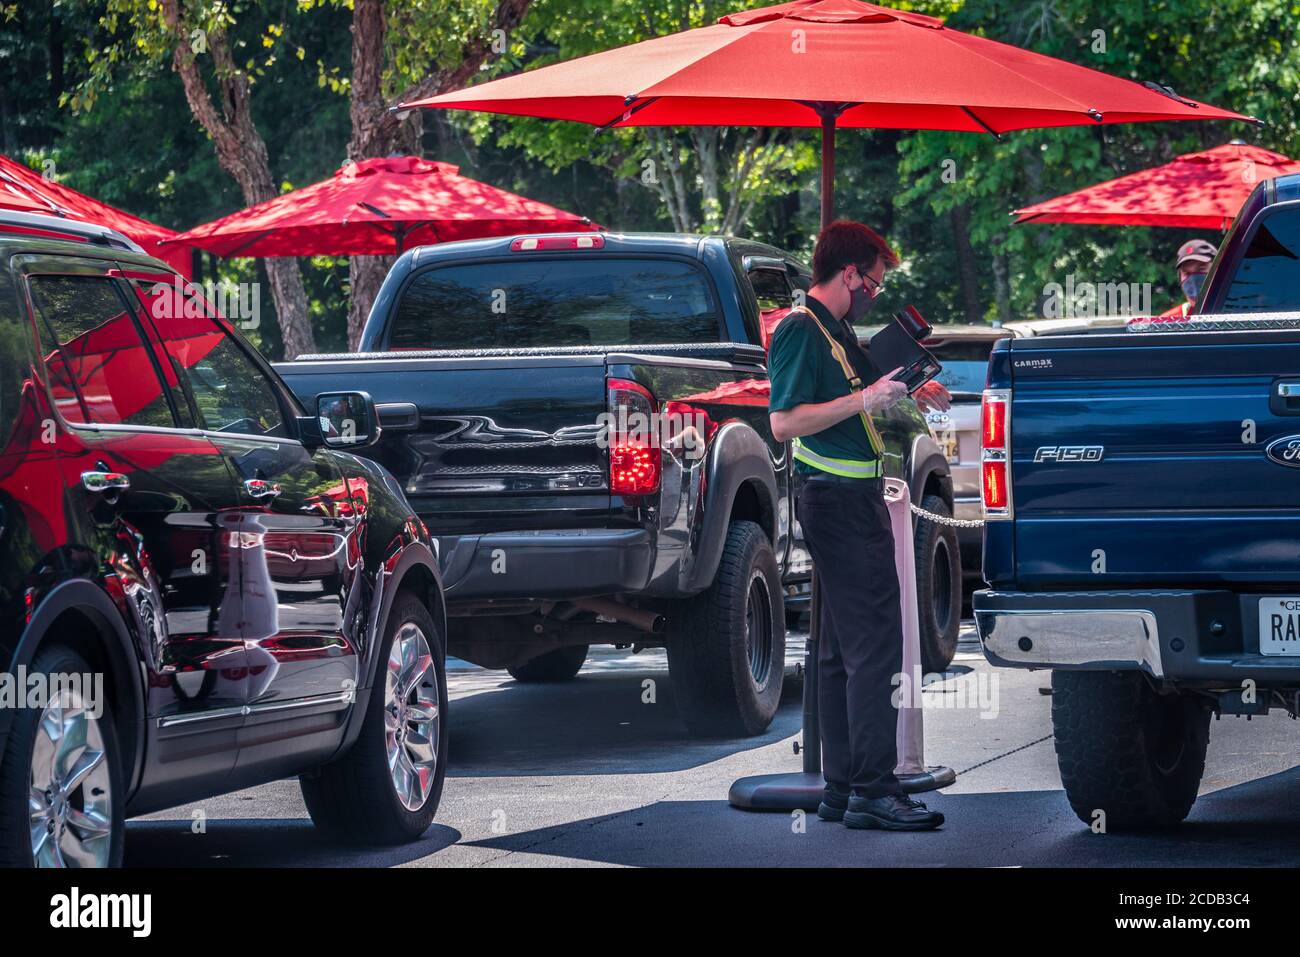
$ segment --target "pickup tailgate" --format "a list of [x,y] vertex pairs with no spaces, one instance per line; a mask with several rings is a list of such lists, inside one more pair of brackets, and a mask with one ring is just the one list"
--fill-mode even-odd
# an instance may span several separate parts
[[1217,332],[1141,332],[1013,340],[1010,351],[1012,398],[1010,426],[1016,574],[1019,584],[1033,588],[1253,584],[1293,584],[1300,579],[1300,457],[1291,457],[1300,447],[1300,329]]
[[522,530],[606,527],[611,517],[606,454],[598,442],[599,417],[606,407],[606,366],[603,352],[587,350],[573,354],[471,356],[443,353],[325,356],[279,364],[277,370],[309,409],[320,392],[354,389],[370,393],[386,426],[380,444],[364,454],[381,462],[398,478],[411,504],[435,536]]

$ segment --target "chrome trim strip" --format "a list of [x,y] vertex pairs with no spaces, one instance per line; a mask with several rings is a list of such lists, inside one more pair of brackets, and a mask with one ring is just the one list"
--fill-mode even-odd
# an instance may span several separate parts
[[157,719],[157,727],[164,728],[212,720],[278,712],[324,705],[335,705],[342,709],[355,701],[355,691],[344,692],[292,699],[281,702],[277,701],[212,710],[196,714],[179,714],[162,716]]
[[246,714],[261,714],[292,710],[322,705],[332,704],[343,708],[355,700],[355,691],[345,691],[339,693],[320,695],[304,698],[291,699],[281,702],[269,702],[251,705],[246,708]]
[[209,710],[199,713],[185,713],[162,716],[156,719],[157,728],[162,728],[242,716],[248,711],[245,705],[225,708]]

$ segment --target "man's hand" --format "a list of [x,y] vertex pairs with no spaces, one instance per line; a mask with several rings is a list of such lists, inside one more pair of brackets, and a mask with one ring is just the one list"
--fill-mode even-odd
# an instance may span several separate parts
[[936,411],[945,412],[951,408],[951,395],[944,385],[934,380],[930,380],[917,389],[913,396],[919,407],[924,412]]
[[899,367],[887,373],[862,392],[862,409],[868,413],[877,413],[889,408],[907,396],[907,387],[903,382],[894,380],[893,376],[900,372],[903,367]]

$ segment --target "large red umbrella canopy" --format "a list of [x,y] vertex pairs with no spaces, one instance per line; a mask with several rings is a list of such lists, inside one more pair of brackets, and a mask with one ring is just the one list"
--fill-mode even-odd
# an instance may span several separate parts
[[591,230],[597,228],[587,219],[460,175],[457,166],[410,156],[369,159],[345,165],[330,178],[197,227],[177,237],[177,241],[201,247],[223,257],[244,256],[371,255],[396,253],[416,245],[528,232]]
[[32,169],[0,154],[0,207],[64,216],[112,228],[138,243],[147,253],[166,262],[188,277],[192,269],[190,248],[168,242],[178,236],[175,231],[135,216],[65,186],[46,179]]
[[[834,127],[926,129],[999,133],[1028,128],[1190,119],[1247,119],[1237,114],[1054,58],[948,28],[939,19],[853,0],[797,0],[775,6],[729,14],[716,24],[642,42],[402,105],[466,109],[579,121],[603,127],[697,125],[821,127],[830,148]],[[824,169],[824,183],[833,183],[833,168]]]
[[1168,163],[1079,190],[1015,211],[1016,223],[1026,222],[1179,227],[1190,229],[1226,229],[1255,185],[1261,180],[1300,171],[1300,163],[1280,154],[1236,141],[1202,152],[1182,155]]

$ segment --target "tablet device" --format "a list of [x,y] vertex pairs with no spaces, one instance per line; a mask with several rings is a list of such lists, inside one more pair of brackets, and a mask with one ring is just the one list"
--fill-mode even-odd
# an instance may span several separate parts
[[[911,315],[906,323],[896,315],[869,340],[868,346],[872,359],[878,368],[889,370],[901,366],[901,371],[892,378],[904,382],[910,394],[941,371],[942,367],[936,358],[918,342],[914,334],[919,328]],[[926,334],[930,327],[922,321]]]

